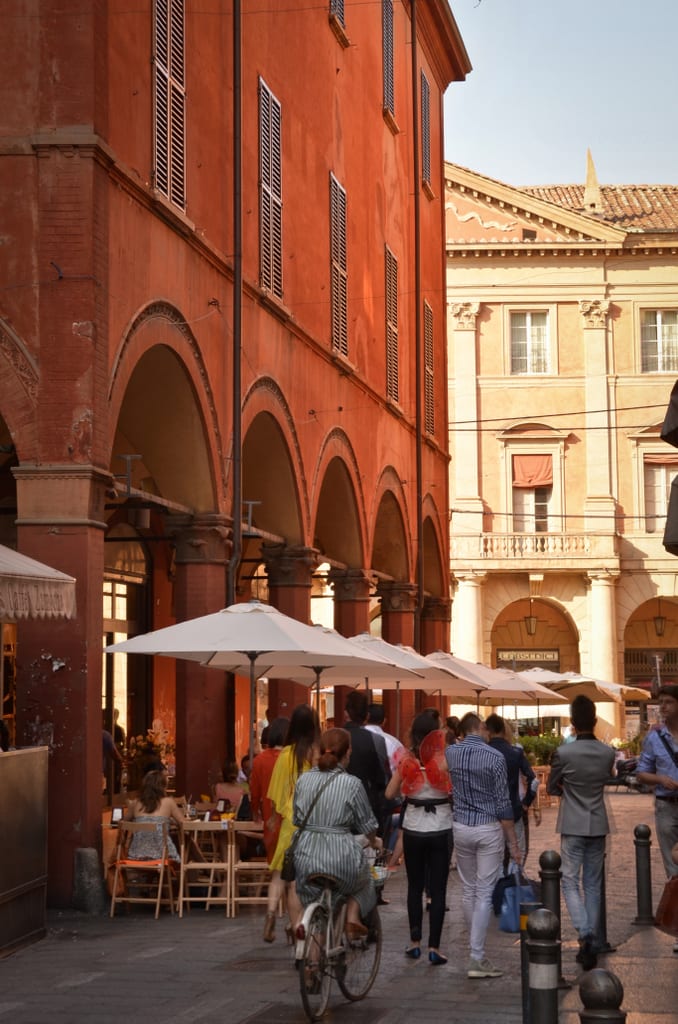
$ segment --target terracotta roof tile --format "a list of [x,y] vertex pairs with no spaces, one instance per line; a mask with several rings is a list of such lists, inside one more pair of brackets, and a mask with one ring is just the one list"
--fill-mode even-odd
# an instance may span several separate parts
[[579,213],[597,217],[601,220],[630,232],[678,231],[678,185],[600,185],[602,210],[593,214],[584,207],[584,185],[521,186],[520,191]]

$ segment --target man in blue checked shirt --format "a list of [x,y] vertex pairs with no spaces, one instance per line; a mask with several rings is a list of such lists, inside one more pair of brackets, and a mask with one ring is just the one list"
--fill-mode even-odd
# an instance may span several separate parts
[[678,684],[665,684],[658,690],[658,701],[662,724],[660,728],[650,730],[645,739],[636,774],[639,781],[646,785],[655,787],[655,816],[656,832],[667,876],[678,875],[678,865],[672,859],[672,849],[678,841]]
[[458,872],[463,886],[462,906],[464,917],[470,936],[470,958],[466,977],[475,979],[500,977],[502,973],[485,955],[485,941],[492,910],[492,893],[502,870],[505,842],[509,847],[512,859],[518,864],[522,863],[522,854],[518,846],[508,785],[506,761],[503,754],[489,746],[487,726],[478,715],[470,711],[462,719],[460,724],[463,740],[446,748],[446,757],[453,788],[453,830]]

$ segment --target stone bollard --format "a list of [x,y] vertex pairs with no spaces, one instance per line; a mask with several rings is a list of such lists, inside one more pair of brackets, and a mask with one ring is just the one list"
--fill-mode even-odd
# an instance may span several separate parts
[[528,936],[526,943],[529,960],[529,992],[530,1024],[558,1024],[558,1007],[559,973],[558,968],[560,943],[557,937],[559,925],[557,916],[547,909],[538,909],[530,914],[527,921]]
[[[559,853],[553,850],[547,850],[540,855],[539,859],[541,886],[541,899],[543,906],[554,914],[558,920],[557,938],[560,944],[561,934],[561,899],[560,882],[562,875],[560,870],[561,860]],[[564,989],[571,988],[562,973],[562,952],[559,944],[558,961],[558,969],[559,987]]]
[[620,1009],[624,994],[623,987],[618,977],[612,973],[602,969],[593,969],[585,975],[579,987],[579,993],[585,1009],[579,1013],[581,1024],[599,1024],[604,1021],[608,1024],[624,1024],[627,1016],[626,1012]]
[[654,918],[652,907],[652,891],[650,854],[651,838],[651,829],[645,824],[640,824],[634,828],[636,860],[637,914],[633,923],[639,925],[654,925]]
[[529,996],[529,960],[526,943],[527,939],[527,921],[529,916],[534,910],[542,909],[542,904],[535,902],[522,902],[520,906],[520,951],[521,973],[522,1015],[522,1024],[531,1024],[531,1016]]
[[76,848],[74,855],[74,883],[72,903],[74,908],[90,914],[97,915],[105,913],[107,903],[105,885],[102,875],[100,854],[93,848]]

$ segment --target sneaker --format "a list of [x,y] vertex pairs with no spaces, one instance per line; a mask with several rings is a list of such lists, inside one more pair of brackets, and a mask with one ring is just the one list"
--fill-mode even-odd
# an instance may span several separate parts
[[493,978],[502,976],[503,972],[497,968],[485,957],[480,961],[471,958],[467,972],[467,978]]

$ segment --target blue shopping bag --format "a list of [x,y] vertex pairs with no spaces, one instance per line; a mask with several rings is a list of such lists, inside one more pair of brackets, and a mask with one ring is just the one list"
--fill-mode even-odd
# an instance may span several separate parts
[[513,883],[504,889],[499,919],[499,927],[501,931],[516,933],[520,931],[520,909],[521,903],[535,901],[535,890],[533,885],[522,873],[515,865],[512,873]]

